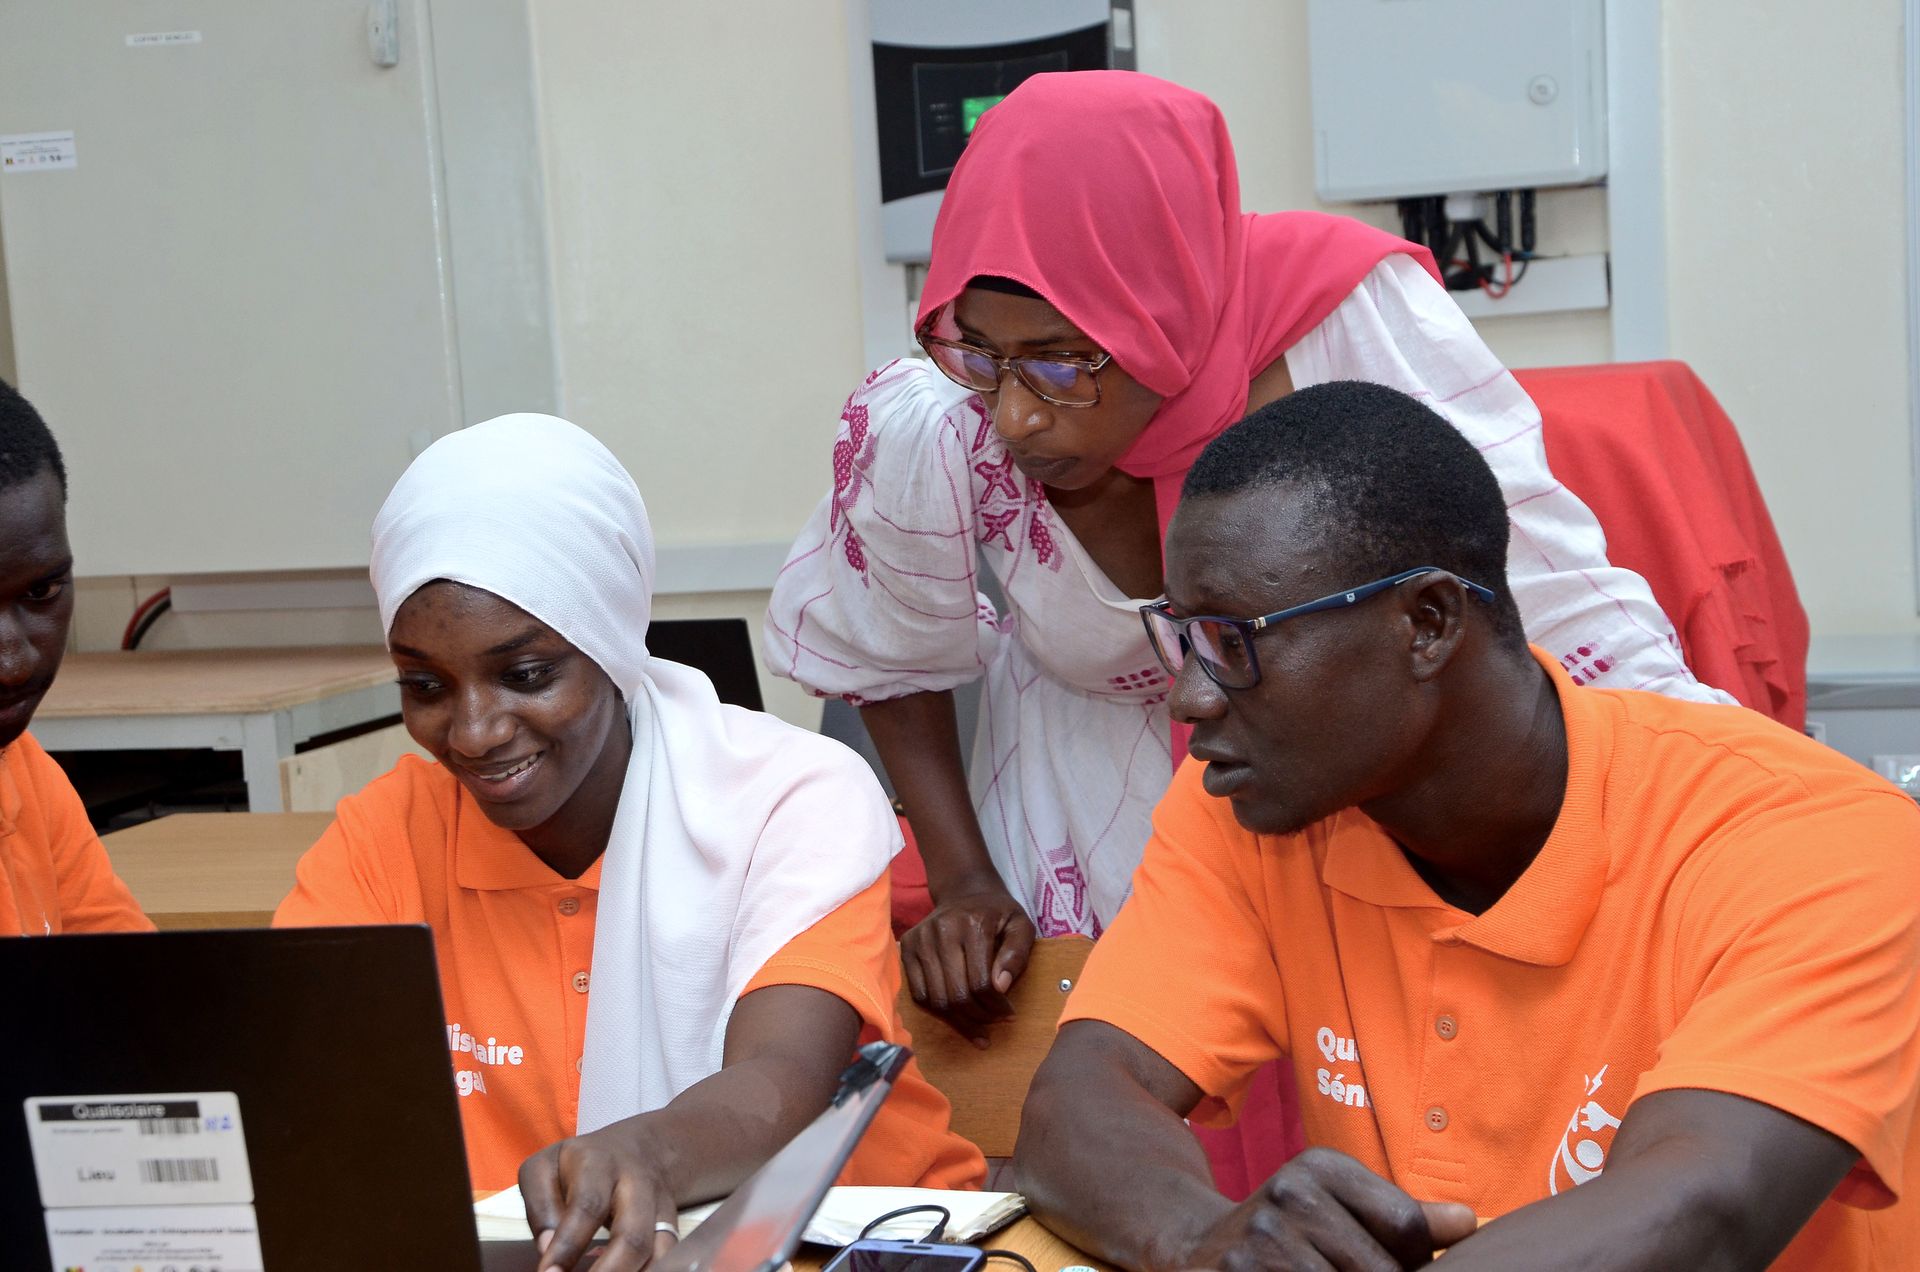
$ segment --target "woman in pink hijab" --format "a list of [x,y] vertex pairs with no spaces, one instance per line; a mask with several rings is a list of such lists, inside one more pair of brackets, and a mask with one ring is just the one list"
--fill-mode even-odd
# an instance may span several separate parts
[[[1447,296],[1425,250],[1347,218],[1305,212],[1243,213],[1233,152],[1220,111],[1204,96],[1140,73],[1081,72],[1033,76],[981,118],[945,194],[918,317],[928,361],[901,360],[872,373],[845,405],[833,449],[833,486],[801,535],[777,583],[766,623],[770,662],[779,674],[858,705],[921,846],[935,910],[902,939],[905,977],[916,999],[983,1044],[1036,935],[1099,934],[1123,901],[1176,757],[1161,674],[1136,610],[1161,592],[1160,538],[1189,463],[1208,441],[1247,412],[1301,386],[1346,378],[1384,383],[1429,401],[1486,453],[1508,496],[1514,528],[1509,577],[1531,640],[1560,656],[1578,679],[1726,701],[1689,675],[1668,622],[1639,576],[1609,566],[1595,519],[1547,470],[1536,410]],[[1209,1144],[1222,1189],[1240,1196],[1274,1170],[1297,1143],[1275,1106],[1291,1099],[1291,1076],[1268,1073],[1248,1096],[1235,1137]],[[982,697],[971,765],[963,765],[951,691],[978,680]],[[995,576],[999,600],[981,594],[981,568]]]

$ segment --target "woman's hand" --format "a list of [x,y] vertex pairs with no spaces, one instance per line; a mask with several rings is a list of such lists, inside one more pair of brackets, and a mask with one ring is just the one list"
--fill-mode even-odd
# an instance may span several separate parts
[[603,1225],[610,1230],[611,1239],[594,1266],[595,1272],[637,1272],[676,1244],[678,1234],[656,1229],[656,1224],[676,1224],[678,1207],[659,1152],[651,1142],[641,1118],[630,1118],[589,1134],[558,1141],[525,1161],[518,1175],[529,1223],[541,1251],[540,1271],[574,1269]]
[[994,875],[960,891],[943,893],[931,914],[901,937],[903,971],[914,1002],[943,1018],[980,1048],[988,1047],[988,1025],[1013,1014],[1007,994],[1025,970],[1037,932],[1021,906]]
[[611,1242],[591,1266],[595,1272],[636,1272],[676,1244],[676,1234],[655,1227],[676,1224],[678,1207],[728,1195],[828,1106],[861,1032],[860,1013],[834,993],[806,985],[776,983],[741,996],[728,1020],[720,1070],[685,1089],[664,1107],[552,1145],[525,1161],[518,1176],[530,1226],[542,1248],[539,1270],[575,1268],[601,1225],[610,1228]]

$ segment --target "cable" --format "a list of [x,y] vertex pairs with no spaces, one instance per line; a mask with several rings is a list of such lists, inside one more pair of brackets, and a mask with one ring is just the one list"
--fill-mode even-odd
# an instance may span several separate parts
[[936,1204],[924,1203],[899,1208],[885,1213],[871,1221],[862,1229],[857,1239],[865,1240],[878,1228],[892,1220],[916,1213],[937,1212],[940,1217],[934,1228],[921,1240],[926,1243],[935,1243],[942,1240],[951,1217],[950,1210]]
[[1025,1256],[1015,1251],[1003,1249],[983,1249],[982,1253],[986,1260],[1001,1259],[1016,1263],[1029,1272],[1037,1272],[1033,1263]]
[[120,648],[125,651],[134,648],[137,641],[141,623],[153,608],[163,602],[170,602],[171,591],[170,587],[164,587],[148,597],[136,606],[124,630]]
[[1479,284],[1490,300],[1501,300],[1511,292],[1514,281],[1512,254],[1508,252],[1503,254],[1502,259],[1504,281],[1497,289],[1483,277]]
[[139,625],[133,632],[129,643],[124,646],[128,650],[137,649],[141,641],[159,618],[171,609],[172,603],[170,597],[163,597],[146,612]]

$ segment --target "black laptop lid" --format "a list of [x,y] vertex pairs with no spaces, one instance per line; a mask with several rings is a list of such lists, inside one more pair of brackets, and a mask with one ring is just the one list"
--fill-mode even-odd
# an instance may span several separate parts
[[49,1268],[45,1223],[28,1134],[26,1101],[34,1097],[110,1097],[159,1093],[232,1092],[237,1096],[265,1266],[276,1272],[331,1272],[345,1268],[478,1268],[479,1261],[456,1097],[452,1081],[431,934],[426,927],[361,927],[78,936],[0,940],[0,999],[8,1008],[9,1036],[0,1053],[0,1243],[7,1267]]
[[874,1042],[861,1048],[852,1065],[842,1074],[841,1085],[830,1106],[743,1183],[692,1235],[672,1249],[659,1264],[658,1272],[772,1272],[792,1257],[802,1240],[805,1228],[891,1090],[891,1085],[911,1057],[910,1049],[897,1044]]

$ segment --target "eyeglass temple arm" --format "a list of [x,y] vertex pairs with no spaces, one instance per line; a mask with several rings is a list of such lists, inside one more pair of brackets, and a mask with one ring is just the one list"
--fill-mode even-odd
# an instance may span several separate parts
[[1381,580],[1247,621],[1251,630],[1259,631],[1279,620],[1356,604],[1394,586],[1431,573],[1447,573],[1483,603],[1492,603],[1496,597],[1492,590],[1438,567],[1417,567],[1387,579]]

